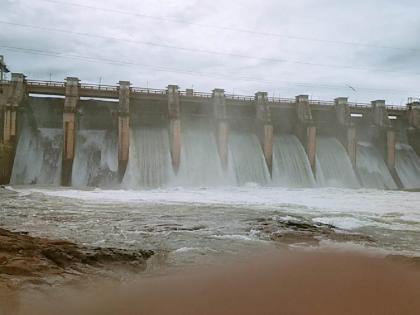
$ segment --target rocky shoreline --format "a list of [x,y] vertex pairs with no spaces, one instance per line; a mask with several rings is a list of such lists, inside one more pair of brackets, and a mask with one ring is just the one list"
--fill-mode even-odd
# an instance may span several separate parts
[[0,288],[19,289],[27,287],[47,285],[48,286],[61,285],[79,280],[86,280],[86,278],[100,276],[118,277],[116,271],[123,270],[137,273],[145,270],[147,260],[155,253],[150,250],[127,250],[123,249],[80,246],[72,242],[61,240],[52,240],[31,236],[23,232],[13,232],[0,228]]

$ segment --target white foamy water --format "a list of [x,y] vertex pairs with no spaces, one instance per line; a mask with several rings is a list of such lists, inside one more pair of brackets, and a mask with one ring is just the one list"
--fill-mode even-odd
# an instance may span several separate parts
[[[352,241],[353,246],[374,248],[386,252],[420,255],[420,194],[415,192],[369,190],[363,189],[358,190],[333,188],[291,189],[270,187],[253,186],[202,189],[176,188],[148,190],[96,190],[55,189],[32,187],[9,187],[8,191],[0,191],[0,225],[7,228],[27,231],[35,235],[68,239],[83,244],[129,248],[165,249],[171,253],[168,259],[176,265],[187,263],[207,262],[241,252],[255,252],[277,247],[269,235],[279,229],[286,229],[281,222],[331,225],[339,233],[359,233],[373,240],[367,243],[363,239]],[[273,228],[268,231],[261,230],[262,222]],[[290,246],[306,246],[304,241],[298,241]],[[328,235],[320,237],[328,242]]]
[[226,185],[228,180],[223,171],[218,152],[214,131],[210,124],[204,120],[196,119],[183,121],[182,126],[182,143],[180,167],[178,174],[174,178],[172,185],[175,186],[179,185],[193,187],[203,187]]
[[357,168],[357,172],[362,183],[364,187],[370,188],[387,189],[397,189],[397,186],[393,179],[385,162],[384,159],[378,149],[370,143],[366,142],[358,142],[357,147],[357,155],[356,160]]
[[165,127],[158,127],[145,126],[131,129],[131,139],[130,144],[129,159],[123,182],[124,187],[139,188],[152,188],[161,187],[167,185],[170,179],[173,175],[170,154],[168,132]]
[[307,155],[304,148],[297,137],[293,135],[275,135],[273,142],[273,173],[272,177],[273,185],[285,187],[311,187],[315,186],[315,181]]
[[181,203],[188,204],[202,204],[234,206],[261,207],[271,209],[276,209],[285,207],[296,208],[303,207],[302,212],[339,212],[346,213],[359,212],[375,214],[385,214],[389,213],[414,214],[420,215],[420,194],[400,191],[387,191],[362,189],[358,190],[329,188],[307,189],[293,189],[270,187],[253,187],[232,187],[192,189],[178,188],[147,190],[103,190],[99,189],[91,190],[61,189],[56,190],[37,188],[10,188],[23,194],[34,193],[40,193],[48,196],[70,198],[96,203],[148,203],[177,204]]
[[231,166],[238,185],[243,185],[249,183],[256,183],[260,185],[267,185],[270,181],[270,176],[260,143],[258,137],[254,134],[247,132],[240,132],[232,131],[229,136],[229,149],[230,153],[229,158],[229,163]]
[[15,160],[12,172],[11,184],[25,184],[60,185],[61,175],[62,151],[63,145],[63,130],[51,128],[33,128],[29,125],[24,125],[16,150]]
[[116,176],[118,169],[117,146],[117,136],[114,132],[103,130],[79,130],[78,132],[75,150],[75,158],[73,163],[72,176],[72,185],[77,187],[84,186],[106,186],[114,182],[115,183]]
[[317,136],[316,159],[316,177],[318,182],[321,186],[334,187],[359,188],[360,186],[349,157],[343,145],[334,137],[324,136]]
[[405,143],[397,143],[396,148],[396,170],[399,177],[404,187],[410,189],[416,188],[420,188],[420,158],[411,146]]

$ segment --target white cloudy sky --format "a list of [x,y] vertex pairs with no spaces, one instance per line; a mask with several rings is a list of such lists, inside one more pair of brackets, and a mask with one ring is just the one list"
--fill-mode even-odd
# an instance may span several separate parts
[[224,88],[229,93],[251,95],[260,90],[267,91],[270,95],[289,97],[299,94],[309,94],[312,99],[332,99],[338,96],[347,96],[354,101],[367,101],[375,99],[386,99],[388,103],[403,104],[408,97],[420,97],[420,1],[356,0],[349,1],[315,0],[242,0],[238,1],[216,0],[113,0],[0,0],[0,52],[13,72],[22,72],[32,79],[48,79],[61,80],[67,76],[78,76],[82,81],[114,84],[120,80],[129,80],[136,86],[162,88],[169,84],[178,84],[182,89],[193,87],[197,90],[208,91],[216,87]]

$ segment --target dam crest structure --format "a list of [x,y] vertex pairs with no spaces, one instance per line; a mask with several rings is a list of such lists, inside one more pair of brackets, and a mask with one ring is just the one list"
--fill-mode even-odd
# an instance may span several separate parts
[[290,187],[333,187],[393,189],[420,189],[420,101],[411,99],[406,106],[389,106],[382,100],[374,100],[370,104],[352,103],[342,96],[332,101],[311,101],[307,95],[299,95],[293,99],[269,97],[267,92],[258,92],[253,96],[232,95],[217,87],[210,93],[197,92],[192,89],[180,90],[177,85],[170,85],[165,89],[136,88],[127,81],[120,81],[117,86],[86,84],[74,77],[69,77],[63,82],[29,80],[22,74],[13,73],[9,81],[0,81],[0,184],[35,184],[46,185],[151,188],[174,186],[204,187],[256,183],[260,185]]

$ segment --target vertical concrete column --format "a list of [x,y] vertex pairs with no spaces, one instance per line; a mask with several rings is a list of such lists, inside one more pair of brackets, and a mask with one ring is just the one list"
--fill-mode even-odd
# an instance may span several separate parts
[[130,81],[119,81],[119,99],[118,122],[118,174],[120,181],[122,180],[126,171],[127,166],[129,157],[130,135],[130,116],[129,112],[130,104]]
[[389,169],[393,172],[395,172],[396,152],[396,135],[395,130],[391,129],[389,130],[388,130],[386,134],[387,144],[387,165]]
[[216,123],[217,133],[217,139],[218,151],[222,166],[225,171],[227,169],[228,161],[228,146],[229,126],[227,120],[225,92],[223,89],[214,89],[212,95],[212,103],[214,111],[214,115]]
[[411,128],[420,129],[420,102],[413,102],[413,103],[407,105],[408,110],[409,124]]
[[345,97],[335,98],[335,106],[337,122],[337,133],[338,137],[345,148],[351,161],[353,166],[357,165],[356,164],[356,131],[355,127],[351,124],[351,115],[348,104],[348,98]]
[[413,102],[413,103],[407,105],[408,109],[409,124],[408,135],[408,139],[410,144],[419,156],[420,156],[420,102]]
[[296,100],[297,112],[298,120],[305,123],[312,122],[312,116],[311,109],[309,103],[309,96],[307,95],[298,95],[297,97],[296,95]]
[[396,156],[396,133],[389,119],[387,110],[385,104],[385,100],[376,100],[371,102],[372,106],[372,122],[377,128],[378,137],[383,155],[383,157],[392,176],[399,189],[404,187],[403,186],[395,168]]
[[181,144],[181,129],[180,112],[180,108],[179,87],[176,85],[169,85],[167,88],[168,101],[169,123],[169,130],[170,146],[172,162],[173,168],[175,172],[178,172],[180,164]]
[[76,117],[76,112],[77,106],[79,99],[79,79],[74,77],[67,77],[66,79],[64,108],[63,117],[64,145],[63,143],[62,169],[61,182],[63,186],[71,186],[71,180],[74,156],[75,147]]
[[346,125],[350,123],[350,117],[351,119],[350,112],[348,106],[348,98],[346,97],[339,97],[334,100],[335,104],[336,118],[340,125]]
[[260,142],[261,140],[264,156],[271,175],[272,172],[273,150],[273,126],[271,120],[271,115],[270,108],[268,102],[268,96],[267,92],[256,92],[255,96],[257,115],[257,120],[260,131]]
[[384,100],[376,100],[371,102],[372,108],[372,121],[374,125],[381,127],[390,127],[391,125],[386,108]]
[[306,150],[309,162],[314,173],[315,175],[316,167],[316,140],[317,130],[315,126],[311,125],[306,127]]
[[25,95],[25,75],[17,73],[13,73],[11,80],[11,86],[9,91],[9,95],[7,101],[4,111],[3,120],[4,118],[3,124],[4,128],[3,133],[3,143],[7,145],[14,145],[17,132],[17,110],[23,99]]
[[5,95],[2,95],[3,113],[3,130],[0,145],[0,184],[9,184],[13,166],[16,146],[17,138],[17,112],[18,108],[21,104],[26,96],[26,86],[25,77],[23,74],[13,73],[10,86],[3,91]]
[[316,127],[313,122],[309,99],[308,95],[297,95],[296,98],[296,109],[298,121],[297,134],[303,144],[304,144],[308,159],[315,176],[316,174],[316,139],[317,131]]
[[357,149],[356,134],[356,128],[353,126],[349,126],[347,129],[347,142],[346,149],[351,162],[354,167],[356,166]]

